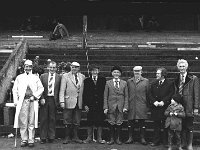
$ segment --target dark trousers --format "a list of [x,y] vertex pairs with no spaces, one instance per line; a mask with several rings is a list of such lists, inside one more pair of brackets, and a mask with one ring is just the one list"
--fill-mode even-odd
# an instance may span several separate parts
[[53,96],[51,97],[48,96],[45,100],[45,104],[40,107],[40,138],[43,139],[53,139],[55,138],[55,134],[56,118],[56,110],[55,101]]
[[136,120],[138,122],[138,126],[139,128],[143,128],[147,125],[145,123],[145,119],[134,119],[132,120],[128,120],[128,127],[132,127],[135,128]]
[[[155,120],[154,123],[154,132],[153,143],[157,144],[161,142],[165,145],[167,144],[167,130],[168,129],[164,128],[165,123],[165,119],[161,120]],[[161,129],[163,129],[163,133],[161,137]],[[162,139],[162,141],[159,140]]]
[[179,131],[168,129],[168,145],[171,146],[172,146],[172,142],[174,137],[176,138],[176,144],[179,148],[181,145],[181,131]]

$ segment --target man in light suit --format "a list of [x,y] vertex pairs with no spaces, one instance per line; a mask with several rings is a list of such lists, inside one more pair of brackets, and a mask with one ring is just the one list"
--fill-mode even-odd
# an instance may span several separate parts
[[15,117],[14,124],[14,128],[20,128],[21,140],[21,147],[24,147],[28,145],[29,147],[33,147],[34,145],[35,128],[38,128],[38,100],[41,96],[43,91],[44,91],[44,88],[38,76],[34,74],[32,74],[32,70],[33,64],[31,60],[26,60],[24,64],[24,73],[17,76],[12,90],[13,92],[13,97],[14,103],[16,107]]
[[41,144],[47,143],[46,142],[47,138],[50,143],[52,143],[55,138],[56,117],[56,109],[59,105],[59,91],[60,87],[61,77],[60,75],[56,73],[57,67],[57,66],[56,62],[52,61],[51,61],[48,66],[49,73],[46,73],[42,74],[40,78],[42,83],[44,87],[44,91],[41,97],[40,102],[40,134]]
[[79,139],[78,134],[78,129],[80,125],[81,115],[82,103],[83,83],[85,76],[79,72],[80,68],[80,64],[76,62],[72,62],[71,65],[71,71],[68,73],[66,73],[62,76],[60,90],[59,96],[60,102],[61,107],[65,110],[63,110],[63,114],[65,129],[65,140],[63,144],[68,144],[70,141],[70,136],[69,138],[70,130],[73,130],[73,141],[77,143],[82,143],[82,140]]

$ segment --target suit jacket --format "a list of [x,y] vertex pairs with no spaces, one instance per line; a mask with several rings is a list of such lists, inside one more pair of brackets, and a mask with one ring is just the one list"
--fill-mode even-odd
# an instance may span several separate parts
[[102,108],[107,109],[109,110],[109,114],[110,113],[116,112],[115,111],[118,106],[119,111],[122,112],[124,108],[128,110],[128,93],[127,82],[123,80],[120,80],[120,86],[118,91],[114,86],[114,84],[113,80],[110,80],[106,82],[106,84],[104,94],[104,107]]
[[149,82],[149,80],[145,78],[141,77],[140,81],[137,84],[134,77],[127,81],[128,88],[128,92],[129,98],[128,96],[129,103],[128,101],[129,106],[128,117],[129,120],[136,119],[147,119],[148,105],[149,102],[148,101]]
[[[186,116],[193,116],[193,111],[194,109],[198,109],[199,107],[200,91],[199,80],[197,76],[189,74],[187,74],[183,88],[182,94],[183,96],[183,104],[186,114]],[[178,74],[177,79],[176,77],[174,84],[175,82],[175,86],[176,92],[177,94],[179,90],[179,86],[180,74]]]
[[38,76],[34,74],[30,73],[27,77],[26,73],[24,73],[19,75],[18,75],[15,80],[12,91],[13,91],[13,97],[14,103],[17,103],[15,115],[14,126],[14,128],[18,128],[19,126],[18,119],[19,121],[19,115],[24,99],[27,87],[28,82],[31,90],[32,90],[33,94],[33,95],[36,99],[35,101],[34,99],[34,104],[35,122],[35,128],[38,128],[38,100],[41,96],[43,91],[44,91],[44,88]]
[[[56,73],[55,76],[54,92],[54,98],[56,106],[59,106],[59,93],[61,80],[61,76],[60,75]],[[48,92],[48,81],[49,73],[45,73],[41,75],[40,79],[43,85],[44,89],[44,91],[41,97],[42,100],[43,98],[46,99],[48,95],[47,96]]]
[[60,91],[59,93],[59,97],[60,103],[65,103],[65,108],[71,109],[75,108],[76,105],[78,101],[78,105],[81,110],[82,108],[82,100],[83,86],[84,86],[83,82],[85,78],[85,76],[83,74],[79,73],[77,75],[78,79],[78,83],[76,86],[76,82],[74,76],[71,71],[70,72],[63,74],[61,81]]
[[[149,93],[149,97],[151,108],[151,115],[153,120],[157,120],[164,119],[164,112],[170,103],[171,102],[171,98],[174,93],[174,87],[173,82],[167,79],[165,79],[165,81],[160,85],[159,86],[159,81],[157,80],[151,84]],[[157,107],[152,104],[156,101],[160,102],[162,101],[164,102],[164,106],[157,106]]]

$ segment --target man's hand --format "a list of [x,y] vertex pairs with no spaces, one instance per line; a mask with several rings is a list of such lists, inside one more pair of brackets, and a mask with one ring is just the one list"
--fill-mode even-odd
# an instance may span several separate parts
[[64,103],[60,103],[61,108],[64,109],[65,105]]
[[108,113],[108,109],[105,109],[104,112],[104,114],[107,114]]
[[14,103],[15,108],[17,105],[17,103]]
[[34,101],[35,97],[34,99],[34,96],[31,96],[30,99],[30,101]]
[[125,113],[128,111],[125,107],[123,110],[124,114]]
[[158,106],[159,105],[160,106],[164,106],[164,102],[163,101],[159,102]]
[[174,112],[174,115],[177,116],[178,115],[177,112]]
[[170,116],[174,115],[172,114],[174,113],[170,112]]
[[45,103],[45,99],[41,99],[40,101],[41,105],[44,105]]
[[155,104],[153,105],[157,107],[159,103],[160,102],[156,101],[152,104]]
[[194,109],[194,115],[198,115],[198,109]]
[[85,109],[86,110],[84,111],[89,112],[89,108],[86,104]]

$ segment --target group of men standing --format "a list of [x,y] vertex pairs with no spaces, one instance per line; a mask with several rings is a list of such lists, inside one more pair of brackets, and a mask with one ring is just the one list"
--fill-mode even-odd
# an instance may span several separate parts
[[[20,127],[21,139],[21,146],[34,146],[34,140],[35,128],[37,128],[38,101],[40,105],[40,132],[41,144],[48,142],[53,142],[55,138],[56,110],[59,105],[63,110],[63,121],[65,128],[65,139],[63,144],[67,144],[72,141],[78,143],[90,143],[93,139],[93,128],[97,126],[97,142],[103,144],[107,142],[102,139],[102,130],[106,117],[108,121],[110,133],[110,140],[108,144],[114,144],[115,141],[119,145],[123,144],[120,139],[121,130],[124,118],[124,113],[128,113],[128,139],[125,143],[129,144],[133,142],[133,134],[136,122],[138,122],[140,131],[140,142],[146,146],[145,133],[146,125],[145,120],[148,119],[148,112],[151,111],[151,118],[154,123],[154,137],[151,146],[156,146],[160,144],[160,139],[163,139],[163,144],[167,146],[167,132],[164,126],[166,118],[164,113],[170,103],[172,97],[175,93],[179,93],[182,97],[184,107],[186,116],[183,120],[182,141],[182,146],[190,150],[192,150],[193,130],[193,125],[194,115],[198,114],[199,102],[199,82],[197,77],[188,73],[188,62],[181,58],[177,63],[177,67],[180,72],[174,81],[167,79],[167,70],[162,67],[156,69],[156,76],[157,80],[150,85],[149,79],[142,77],[142,66],[135,66],[133,69],[134,76],[126,81],[121,78],[122,71],[119,66],[115,66],[111,69],[112,79],[107,81],[106,78],[99,74],[100,70],[99,66],[95,65],[90,65],[90,75],[87,79],[80,71],[80,64],[76,62],[71,62],[71,71],[62,75],[56,74],[56,63],[52,61],[48,66],[49,72],[43,74],[39,77],[31,73],[32,65],[32,61],[28,60],[25,61],[25,73],[18,75],[15,81],[13,89],[14,104],[16,105],[15,123],[14,128]],[[78,131],[80,124],[82,108],[87,112],[88,129],[87,130],[88,135],[86,140],[83,141],[78,138]],[[163,138],[159,135],[162,128],[164,129],[163,134]],[[70,137],[70,131],[73,131],[73,138]],[[116,140],[114,135],[117,135]]]

